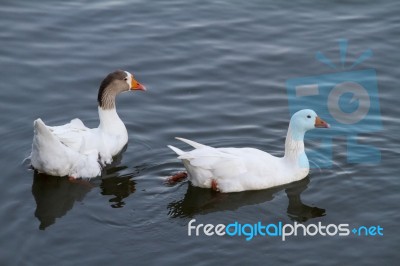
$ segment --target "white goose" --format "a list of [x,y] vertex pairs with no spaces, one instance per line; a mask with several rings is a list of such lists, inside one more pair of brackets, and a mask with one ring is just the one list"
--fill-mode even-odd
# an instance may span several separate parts
[[88,177],[95,177],[101,174],[102,167],[112,162],[112,158],[121,151],[128,141],[128,134],[125,126],[116,112],[115,99],[119,93],[132,90],[146,90],[146,88],[134,79],[133,74],[121,70],[117,70],[106,77],[101,84],[98,93],[98,109],[100,121],[98,128],[91,129],[86,127],[80,119],[73,119],[70,123],[60,126],[47,126],[40,118],[34,121],[34,135],[32,147],[32,151],[30,157],[32,166],[38,171],[44,173],[55,176],[68,176],[71,178]]
[[328,128],[329,124],[319,118],[313,110],[305,109],[294,114],[290,121],[285,144],[285,153],[283,157],[276,157],[270,154],[254,148],[215,148],[201,144],[182,138],[176,138],[196,148],[190,152],[185,152],[173,146],[167,146],[178,154],[188,172],[188,178],[194,186],[209,188],[223,192],[237,192],[249,190],[259,190],[281,185],[300,180],[307,176],[309,172],[309,164],[308,159],[305,153],[303,140],[305,132],[314,128]]

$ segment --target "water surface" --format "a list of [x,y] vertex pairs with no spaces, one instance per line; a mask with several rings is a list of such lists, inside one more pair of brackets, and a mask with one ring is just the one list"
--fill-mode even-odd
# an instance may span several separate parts
[[[1,178],[0,237],[3,241],[0,257],[0,265],[111,265],[208,264],[294,263],[299,265],[320,264],[398,265],[399,233],[398,163],[399,153],[398,125],[400,114],[398,110],[399,16],[400,6],[396,0],[370,4],[364,1],[297,1],[295,7],[288,2],[258,1],[34,1],[3,1],[0,9],[1,121]],[[171,186],[164,184],[165,177],[184,169],[166,144],[187,148],[173,137],[180,136],[218,147],[228,146],[257,148],[282,156],[287,125],[290,117],[285,82],[290,78],[330,73],[330,69],[315,60],[315,53],[321,50],[336,63],[340,62],[337,41],[344,38],[349,40],[348,61],[354,60],[366,49],[373,50],[374,56],[360,65],[358,69],[374,68],[377,72],[383,130],[363,135],[363,140],[381,151],[381,162],[373,165],[349,164],[346,159],[346,137],[336,137],[333,143],[333,167],[326,169],[313,169],[308,177],[300,182],[268,190],[223,195],[192,187],[187,181]],[[91,128],[98,125],[96,101],[98,87],[103,77],[117,68],[134,72],[137,79],[148,87],[148,93],[122,94],[118,99],[118,112],[129,130],[129,146],[113,166],[108,168],[103,177],[80,183],[72,183],[64,178],[55,178],[37,174],[29,168],[29,161],[22,162],[30,154],[33,120],[40,117],[48,124],[62,124],[78,116]],[[380,225],[384,227],[384,237],[294,237],[284,242],[276,238],[257,237],[248,242],[242,237],[187,237],[187,222],[193,218],[199,223],[263,222],[346,223],[354,225]],[[307,141],[307,148],[312,149],[317,144]]]

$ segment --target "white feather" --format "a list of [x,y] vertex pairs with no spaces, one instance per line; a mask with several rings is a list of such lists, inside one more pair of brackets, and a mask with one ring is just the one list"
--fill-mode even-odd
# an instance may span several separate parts
[[257,149],[249,148],[214,148],[189,140],[181,138],[176,138],[196,148],[190,151],[185,152],[172,146],[168,146],[178,154],[189,174],[188,178],[194,186],[209,188],[216,182],[218,189],[222,192],[236,192],[240,191],[264,189],[288,183],[299,180],[307,176],[309,172],[309,166],[307,157],[304,151],[304,145],[303,138],[306,131],[316,127],[315,126],[317,116],[313,110],[306,109],[298,112],[292,117],[289,127],[286,140],[284,157],[276,157],[270,154]]
[[118,116],[115,110],[103,110],[99,107],[99,113],[101,124],[98,128],[89,129],[78,119],[71,120],[71,122],[61,126],[46,126],[41,119],[34,120],[34,135],[31,156],[31,164],[37,171],[56,176],[70,176],[75,178],[82,177],[94,177],[101,174],[102,166],[112,162],[112,157],[118,153],[126,144],[128,139],[126,128]]

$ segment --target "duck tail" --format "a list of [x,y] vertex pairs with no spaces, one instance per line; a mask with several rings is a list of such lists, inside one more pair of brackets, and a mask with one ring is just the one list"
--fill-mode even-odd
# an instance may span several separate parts
[[206,145],[201,144],[194,141],[189,140],[184,138],[176,137],[176,139],[186,143],[187,144],[197,149],[200,148],[206,147]]
[[34,133],[35,137],[38,136],[42,136],[46,138],[46,139],[53,138],[54,138],[53,134],[51,133],[49,129],[40,118],[34,121]]
[[49,147],[57,147],[63,144],[54,135],[41,119],[40,118],[34,121],[34,145],[36,145],[40,147],[40,148]]
[[180,150],[180,149],[170,145],[167,146],[172,150],[178,155],[180,156],[181,155],[185,153],[184,151]]

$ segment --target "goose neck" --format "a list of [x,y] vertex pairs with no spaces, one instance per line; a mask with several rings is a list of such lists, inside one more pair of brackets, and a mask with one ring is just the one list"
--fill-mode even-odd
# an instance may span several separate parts
[[115,108],[109,109],[103,109],[103,108],[99,106],[98,108],[100,123],[99,128],[104,132],[112,133],[121,131],[123,129],[126,131],[125,125],[124,124],[118,115]]
[[285,157],[287,158],[291,158],[296,159],[303,154],[304,154],[304,136],[305,132],[294,127],[290,125],[289,126],[289,127],[286,138],[285,145]]

